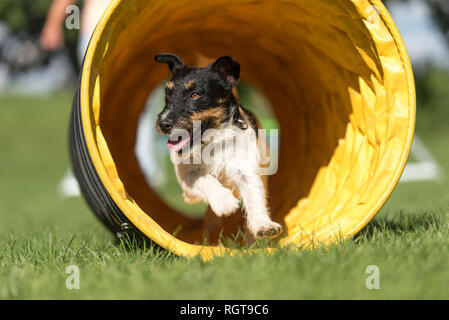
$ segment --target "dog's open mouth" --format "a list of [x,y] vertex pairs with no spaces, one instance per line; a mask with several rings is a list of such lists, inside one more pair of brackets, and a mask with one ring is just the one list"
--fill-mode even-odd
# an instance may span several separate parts
[[179,152],[190,142],[191,147],[195,141],[200,141],[202,145],[202,137],[206,129],[209,127],[207,123],[206,124],[196,129],[192,132],[192,129],[189,130],[185,129],[174,129],[168,138],[167,145],[170,150],[177,152]]
[[172,133],[169,138],[167,142],[167,145],[169,149],[174,151],[177,152],[183,149],[186,144],[191,140],[191,134],[189,135],[181,135],[174,133]]

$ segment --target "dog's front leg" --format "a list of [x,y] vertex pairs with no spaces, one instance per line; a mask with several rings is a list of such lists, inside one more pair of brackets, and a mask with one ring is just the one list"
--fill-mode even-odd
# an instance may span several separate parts
[[228,216],[230,215],[239,209],[239,200],[235,197],[230,189],[226,188],[213,176],[209,174],[201,176],[192,176],[182,184],[184,192],[194,197],[199,197],[209,204],[214,213],[219,217]]
[[272,221],[269,214],[265,188],[262,180],[260,176],[254,173],[255,174],[240,174],[237,182],[242,199],[244,208],[246,213],[248,229],[254,238],[274,237],[280,234],[283,228],[279,224]]

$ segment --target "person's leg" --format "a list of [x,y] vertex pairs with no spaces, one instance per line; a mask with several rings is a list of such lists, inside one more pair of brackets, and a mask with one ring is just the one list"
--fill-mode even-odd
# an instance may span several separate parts
[[[66,172],[62,180],[59,185],[59,192],[65,197],[76,197],[80,196],[80,188],[78,182],[71,169],[69,168]],[[78,39],[77,52],[77,56],[81,67],[83,62],[85,53],[87,49],[89,42],[89,36],[82,33],[80,33]]]
[[[88,0],[90,1],[85,1],[82,16],[82,27],[78,35],[77,56],[80,66],[82,67],[85,54],[90,41],[91,35],[94,30],[96,25],[107,6],[110,2],[110,0]],[[80,187],[71,169],[69,168],[59,186],[59,190],[63,196],[70,197],[80,196]]]
[[78,39],[77,51],[77,55],[80,66],[82,66],[82,65],[84,58],[90,39],[90,38],[88,35],[80,33]]

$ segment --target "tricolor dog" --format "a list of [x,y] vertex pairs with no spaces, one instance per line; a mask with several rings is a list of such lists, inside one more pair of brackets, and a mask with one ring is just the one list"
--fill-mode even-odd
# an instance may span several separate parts
[[233,58],[226,56],[220,58],[205,68],[188,67],[179,57],[173,54],[160,54],[155,57],[156,62],[167,63],[171,73],[171,78],[166,84],[166,105],[157,118],[157,130],[167,136],[171,159],[174,164],[178,181],[184,192],[184,202],[195,203],[203,201],[209,205],[214,213],[219,217],[229,216],[239,209],[241,200],[247,223],[248,230],[254,238],[272,237],[280,234],[282,230],[281,226],[271,220],[267,200],[267,191],[260,173],[261,167],[258,128],[257,120],[253,114],[241,106],[235,88],[240,78],[240,65]]

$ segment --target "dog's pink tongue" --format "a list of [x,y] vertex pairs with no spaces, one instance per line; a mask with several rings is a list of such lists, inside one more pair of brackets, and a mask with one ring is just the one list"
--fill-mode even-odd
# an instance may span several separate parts
[[190,139],[190,137],[184,137],[184,138],[180,136],[177,141],[173,141],[170,137],[167,143],[168,148],[176,152],[182,149],[187,143]]

